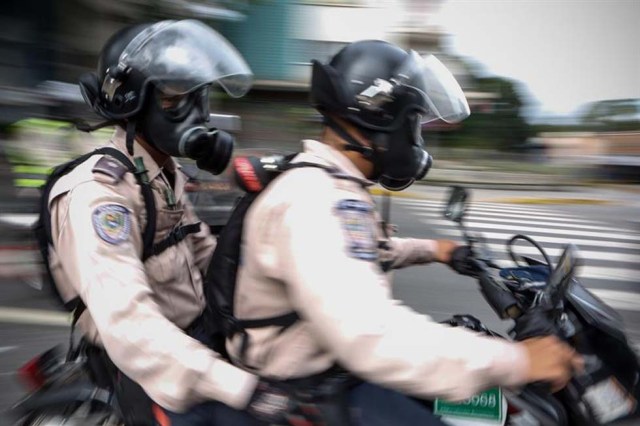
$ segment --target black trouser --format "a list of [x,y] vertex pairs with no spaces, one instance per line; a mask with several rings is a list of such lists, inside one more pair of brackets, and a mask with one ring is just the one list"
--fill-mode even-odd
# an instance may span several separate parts
[[94,383],[99,387],[112,390],[114,392],[116,401],[123,417],[125,425],[146,426],[151,426],[155,424],[152,412],[152,406],[153,402],[147,395],[140,385],[139,385],[124,374],[114,365],[104,349],[84,342],[88,365],[89,369],[89,373]]
[[[181,413],[177,413],[162,409],[170,422],[171,426],[258,426],[263,425],[247,413],[236,410],[222,403],[215,401],[208,401],[191,407],[188,411]],[[189,336],[199,341],[206,346],[211,347],[213,343],[209,334],[202,325],[202,322],[197,320],[194,325],[189,327],[186,332]]]

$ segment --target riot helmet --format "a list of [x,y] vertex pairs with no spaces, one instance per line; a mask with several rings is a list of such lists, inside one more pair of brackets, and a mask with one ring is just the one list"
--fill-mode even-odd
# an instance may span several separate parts
[[[312,61],[311,102],[325,118],[325,123],[340,135],[347,143],[347,149],[360,152],[374,164],[374,179],[389,190],[401,190],[425,176],[431,165],[431,156],[423,149],[422,124],[439,119],[451,123],[460,121],[469,115],[469,107],[461,88],[452,75],[434,55],[422,57],[412,50],[406,51],[390,43],[378,40],[366,40],[349,44],[337,53],[328,64]],[[333,118],[338,117],[354,125],[372,144],[371,148],[363,146]]]
[[250,88],[252,81],[252,73],[243,58],[227,40],[211,28],[196,20],[177,21],[167,20],[152,24],[145,24],[128,27],[114,34],[105,45],[100,55],[97,72],[86,74],[80,78],[80,87],[86,102],[100,115],[127,128],[127,146],[131,153],[134,133],[141,134],[147,142],[168,155],[195,159],[200,168],[219,174],[229,162],[233,146],[233,138],[225,132],[207,128],[205,124],[209,117],[208,92],[210,86],[215,82],[232,97],[242,97]]

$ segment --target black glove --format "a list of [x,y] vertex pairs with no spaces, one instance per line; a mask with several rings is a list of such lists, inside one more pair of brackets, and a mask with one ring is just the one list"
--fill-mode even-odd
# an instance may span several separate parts
[[454,270],[460,274],[475,277],[477,277],[480,271],[473,260],[473,254],[470,247],[465,245],[466,246],[459,246],[454,249],[451,255],[449,266]]
[[321,412],[321,407],[314,403],[311,399],[305,400],[304,396],[299,394],[290,386],[286,383],[260,379],[247,407],[248,413],[263,422],[269,425],[288,426],[311,426],[324,425],[323,416]]
[[557,331],[552,319],[552,314],[549,308],[537,306],[528,310],[522,315],[515,320],[515,326],[508,332],[515,340],[520,341],[532,338],[550,335],[554,335]]

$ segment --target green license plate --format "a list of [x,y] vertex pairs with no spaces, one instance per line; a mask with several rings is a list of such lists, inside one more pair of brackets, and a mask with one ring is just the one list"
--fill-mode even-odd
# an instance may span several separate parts
[[441,399],[435,399],[434,414],[442,416],[460,417],[461,418],[490,420],[498,422],[502,422],[502,393],[500,388],[493,388],[478,394],[460,403],[454,403],[445,401]]

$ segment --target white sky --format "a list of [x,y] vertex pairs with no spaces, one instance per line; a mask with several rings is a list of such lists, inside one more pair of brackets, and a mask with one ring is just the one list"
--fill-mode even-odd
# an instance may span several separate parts
[[446,0],[441,6],[439,15],[431,21],[440,24],[451,36],[450,41],[455,52],[475,58],[491,72],[523,81],[546,113],[569,114],[586,102],[603,99],[640,98],[640,0]]

